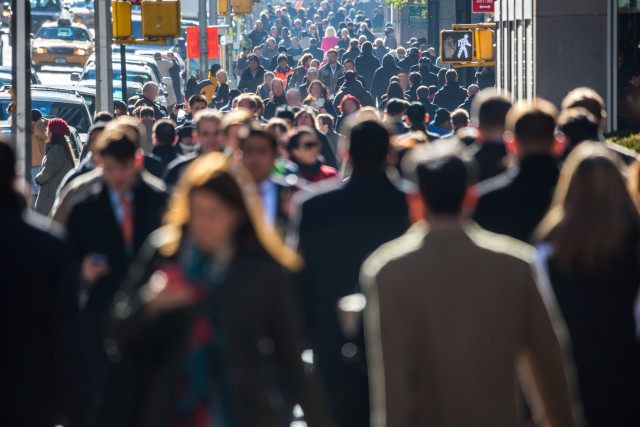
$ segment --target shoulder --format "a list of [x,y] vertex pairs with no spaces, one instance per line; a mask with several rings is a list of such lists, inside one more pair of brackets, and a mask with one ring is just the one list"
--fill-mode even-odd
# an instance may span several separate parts
[[140,175],[141,183],[143,184],[147,191],[160,195],[166,196],[166,186],[164,182],[160,179],[148,172],[143,170]]
[[471,222],[465,226],[465,231],[474,244],[482,250],[491,252],[495,255],[500,257],[503,261],[524,266],[529,269],[534,255],[534,251],[533,247],[521,241],[505,235],[493,233],[482,228],[475,223]]
[[488,179],[478,184],[480,192],[482,198],[487,197],[491,197],[492,195],[499,194],[503,192],[510,187],[513,182],[514,170],[510,169],[494,177]]
[[379,275],[388,273],[392,274],[403,269],[401,266],[415,254],[416,254],[423,245],[424,239],[428,232],[428,228],[424,223],[420,223],[410,228],[405,234],[383,245],[374,252],[363,264],[361,271],[361,281],[363,286],[367,288],[376,283]]

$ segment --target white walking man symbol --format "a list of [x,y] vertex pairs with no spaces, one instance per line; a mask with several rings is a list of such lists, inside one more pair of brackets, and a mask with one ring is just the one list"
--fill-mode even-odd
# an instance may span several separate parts
[[464,53],[464,58],[468,58],[469,54],[467,48],[472,46],[468,39],[468,34],[465,34],[464,38],[458,40],[458,45],[459,49],[457,57],[461,58]]

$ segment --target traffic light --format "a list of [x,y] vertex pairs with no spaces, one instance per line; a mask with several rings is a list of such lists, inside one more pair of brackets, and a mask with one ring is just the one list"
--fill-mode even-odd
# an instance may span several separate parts
[[230,13],[229,9],[228,0],[219,0],[217,1],[218,11],[218,15],[223,16],[231,16]]
[[231,0],[232,9],[234,15],[248,14],[252,14],[253,0]]
[[476,55],[478,61],[493,61],[494,57],[494,50],[493,46],[494,34],[494,30],[484,28],[480,28],[475,30],[476,34]]
[[148,0],[141,2],[142,30],[142,38],[177,37],[181,35],[181,12],[179,0],[173,0],[155,1]]
[[131,3],[124,1],[112,1],[113,19],[113,38],[129,38],[132,34],[131,5]]
[[444,63],[449,63],[470,62],[474,60],[474,30],[455,30],[451,31],[445,30],[441,32],[440,48],[441,46],[441,61]]

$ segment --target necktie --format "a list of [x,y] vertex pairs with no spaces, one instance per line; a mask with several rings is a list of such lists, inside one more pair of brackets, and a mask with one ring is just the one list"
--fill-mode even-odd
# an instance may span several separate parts
[[134,231],[133,222],[133,217],[131,207],[131,201],[129,197],[125,195],[122,195],[120,201],[121,205],[123,214],[121,224],[122,233],[124,242],[126,246],[131,246],[133,243],[133,235]]

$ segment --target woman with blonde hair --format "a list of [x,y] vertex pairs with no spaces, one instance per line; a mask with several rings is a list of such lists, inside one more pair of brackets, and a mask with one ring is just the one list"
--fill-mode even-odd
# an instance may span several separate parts
[[326,52],[331,49],[335,48],[339,42],[339,38],[337,36],[335,28],[332,26],[328,26],[325,32],[325,36],[322,38],[321,49]]
[[640,346],[635,337],[633,308],[640,281],[640,215],[627,189],[620,160],[602,144],[585,142],[579,145],[568,157],[562,171],[551,209],[541,223],[536,234],[541,243],[537,247],[536,267],[542,286],[551,287],[560,307],[570,335],[580,391],[588,424],[592,426],[640,426]]
[[216,77],[218,81],[218,86],[216,87],[214,96],[212,102],[217,110],[221,109],[228,104],[229,100],[229,94],[228,75],[226,71],[221,69],[216,73]]
[[317,426],[333,425],[327,415],[324,399],[311,374],[304,369],[300,353],[302,338],[301,323],[291,283],[291,272],[300,268],[302,260],[281,242],[272,228],[266,225],[258,192],[247,171],[217,152],[195,159],[178,184],[165,219],[165,226],[155,232],[140,251],[112,307],[111,335],[123,357],[139,365],[140,388],[130,391],[139,403],[138,416],[130,425],[149,426],[200,426],[204,425],[239,426],[275,426],[288,424],[294,403],[302,405],[307,424]]

